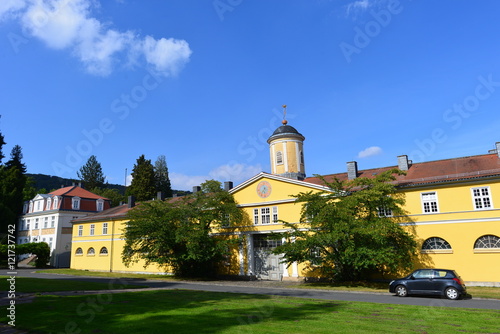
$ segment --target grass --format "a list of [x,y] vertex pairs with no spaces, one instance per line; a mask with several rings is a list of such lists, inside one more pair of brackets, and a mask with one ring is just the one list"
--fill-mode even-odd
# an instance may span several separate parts
[[[124,281],[119,281],[111,283],[88,282],[59,279],[39,279],[35,278],[15,277],[15,289],[16,293],[32,293],[45,292],[68,291],[79,291],[102,290],[110,289],[111,290],[119,289],[144,288],[144,286],[135,285],[131,285]],[[10,282],[7,280],[8,276],[0,276],[0,291],[9,291]]]
[[[16,305],[16,328],[45,333],[151,333],[285,333],[437,333],[443,334],[460,332],[471,333],[499,333],[500,310],[462,309],[458,312],[453,308],[330,301],[271,296],[177,290],[162,290],[160,291],[146,291],[90,296],[38,296],[33,303]],[[6,323],[7,319],[4,312],[0,317],[0,321]]]
[[[388,292],[388,283],[364,282],[344,282],[342,283],[309,283],[285,285],[281,287],[308,289],[323,289],[345,291],[370,292]],[[180,279],[173,276],[146,274],[113,273],[105,272],[97,272],[81,270],[67,269],[54,269],[50,270],[44,270],[36,271],[43,273],[64,274],[80,276],[93,276],[100,277],[123,278],[149,279],[160,280],[178,280]],[[485,298],[500,299],[500,287],[467,287],[468,293],[474,298]]]

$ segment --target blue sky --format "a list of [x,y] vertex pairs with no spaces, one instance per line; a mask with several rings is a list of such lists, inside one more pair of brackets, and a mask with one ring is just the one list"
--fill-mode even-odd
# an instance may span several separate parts
[[500,139],[500,43],[499,1],[322,0],[211,0],[205,1],[167,0],[1,0],[0,10],[0,130],[5,137],[4,154],[8,155],[13,145],[21,145],[29,172],[76,178],[76,173],[91,155],[96,155],[109,182],[124,184],[125,168],[130,173],[137,158],[143,154],[154,162],[159,155],[165,155],[174,189],[188,189],[208,179],[231,180],[237,184],[260,172],[270,170],[267,139],[283,119],[281,105],[286,104],[288,122],[306,137],[304,150],[307,175],[344,172],[348,161],[357,161],[360,169],[396,165],[398,155],[406,154],[416,162],[487,153]]

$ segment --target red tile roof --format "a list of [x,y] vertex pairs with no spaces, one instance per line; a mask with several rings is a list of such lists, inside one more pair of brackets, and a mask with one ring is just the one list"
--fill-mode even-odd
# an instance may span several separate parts
[[[396,184],[400,186],[412,186],[422,184],[453,181],[480,178],[492,176],[500,176],[500,157],[496,154],[489,154],[456,158],[418,163],[411,164],[406,175],[396,177]],[[372,169],[359,170],[356,177],[364,177],[373,178],[377,175],[383,172],[398,167],[396,166],[390,166]],[[328,182],[332,181],[335,177],[341,180],[348,180],[347,172],[327,175],[323,176]],[[322,179],[316,177],[310,177],[303,180],[314,184],[323,185]]]
[[68,186],[70,187],[66,187],[58,189],[48,194],[55,196],[76,196],[81,198],[94,199],[101,199],[108,200],[108,199],[93,193],[78,186]]

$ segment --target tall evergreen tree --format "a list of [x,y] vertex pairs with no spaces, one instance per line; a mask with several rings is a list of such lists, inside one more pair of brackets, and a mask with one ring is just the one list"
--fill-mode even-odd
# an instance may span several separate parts
[[156,192],[160,191],[167,197],[172,197],[172,192],[171,185],[168,173],[168,169],[165,157],[164,155],[160,155],[157,159],[154,166],[155,178],[155,182]]
[[25,173],[26,173],[26,167],[22,160],[23,156],[21,147],[17,144],[12,150],[10,159],[4,166],[0,166],[1,171],[0,172],[0,217],[1,231],[4,232],[9,225],[16,225],[18,215],[22,213],[23,202],[24,198],[23,192],[25,188],[27,180]]
[[4,137],[0,131],[0,165],[2,161],[2,160],[4,157],[2,149],[4,144],[6,144],[4,140]]
[[130,185],[127,190],[127,194],[135,196],[136,200],[141,201],[150,200],[154,198],[156,194],[156,189],[154,168],[151,162],[151,160],[147,160],[144,155],[141,155],[134,166],[132,174],[132,181]]
[[80,169],[77,173],[78,178],[83,181],[87,189],[102,188],[105,182],[105,177],[102,171],[101,164],[97,160],[96,156],[92,155],[89,158],[86,164],[80,168]]

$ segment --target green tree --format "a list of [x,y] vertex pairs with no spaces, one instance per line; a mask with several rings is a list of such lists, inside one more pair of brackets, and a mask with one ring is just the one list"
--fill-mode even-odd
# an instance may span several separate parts
[[77,175],[80,180],[84,182],[84,184],[87,189],[102,188],[105,183],[105,177],[103,173],[101,164],[97,160],[96,156],[91,155],[84,166],[81,167],[79,171],[77,171]]
[[132,174],[132,181],[130,185],[127,189],[127,194],[135,196],[136,200],[140,201],[144,201],[153,199],[156,195],[155,178],[154,168],[151,162],[151,160],[147,160],[144,155],[141,155],[134,166]]
[[11,157],[4,166],[0,166],[0,230],[3,234],[9,225],[16,225],[17,221],[17,216],[22,213],[24,198],[23,192],[25,188],[27,180],[25,175],[26,171],[26,167],[22,160],[23,156],[21,147],[17,145],[12,148]]
[[144,259],[147,265],[153,263],[166,267],[171,267],[177,276],[210,276],[215,274],[216,266],[226,259],[229,254],[231,245],[235,245],[237,240],[211,234],[222,227],[236,226],[241,220],[241,212],[231,194],[222,189],[220,182],[211,180],[202,184],[202,191],[185,197],[172,199],[168,201],[151,201],[142,203],[128,213],[130,219],[124,234],[126,242],[122,255],[123,260],[127,265],[140,259]]
[[161,191],[167,198],[172,196],[172,192],[171,185],[169,177],[167,163],[164,155],[160,155],[157,159],[154,166],[155,179],[155,183],[156,191]]
[[[302,203],[301,222],[308,225],[309,229],[303,229],[304,225],[284,223],[291,231],[278,235],[290,241],[272,251],[276,254],[284,254],[284,259],[289,265],[295,261],[309,263],[310,267],[319,271],[322,276],[337,280],[351,280],[366,279],[372,273],[394,274],[401,270],[411,269],[413,258],[416,254],[416,242],[412,234],[407,231],[398,223],[411,221],[402,208],[405,202],[404,195],[397,192],[396,187],[390,182],[395,180],[395,175],[405,173],[395,169],[377,175],[375,178],[360,178],[343,182],[336,180],[329,182],[324,181],[331,191],[301,193],[295,196],[298,202]],[[393,213],[390,215],[380,215],[381,211]]]
[[121,193],[118,189],[102,188],[94,188],[90,190],[91,192],[111,200],[111,207],[113,207],[117,206],[122,202],[126,202],[127,199],[126,196]]

